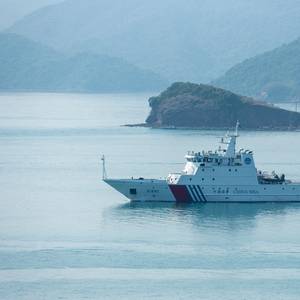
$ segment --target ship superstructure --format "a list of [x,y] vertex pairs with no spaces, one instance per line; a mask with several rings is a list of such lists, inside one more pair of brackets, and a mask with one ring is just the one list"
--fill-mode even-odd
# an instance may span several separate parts
[[112,179],[104,178],[104,181],[110,185],[132,201],[156,201],[191,202],[266,202],[285,201],[296,202],[300,201],[300,183],[296,183],[286,179],[284,174],[277,175],[275,172],[269,173],[257,170],[252,151],[243,149],[236,151],[236,143],[238,136],[238,128],[239,124],[237,123],[234,134],[227,134],[221,140],[219,148],[214,151],[205,151],[197,152],[191,151],[185,156],[186,162],[184,169],[179,173],[172,173],[168,175],[166,179],[146,179],[142,178],[134,179]]

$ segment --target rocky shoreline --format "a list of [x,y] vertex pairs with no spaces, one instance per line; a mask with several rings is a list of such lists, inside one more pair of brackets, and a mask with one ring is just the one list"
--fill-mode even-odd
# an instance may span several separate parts
[[300,113],[285,110],[266,103],[251,98],[238,95],[226,90],[203,84],[183,83],[175,83],[157,97],[151,97],[149,100],[151,111],[145,123],[141,124],[125,125],[133,127],[144,127],[170,129],[187,129],[210,130],[224,130],[231,129],[238,119],[240,121],[242,130],[258,130],[281,131],[300,130]]
[[[126,124],[121,126],[126,127],[132,127],[149,128],[154,129],[175,130],[205,130],[209,131],[226,130],[231,130],[235,127],[233,126],[219,128],[221,127],[186,127],[166,126],[153,126],[149,125],[146,123],[142,123],[138,124]],[[271,127],[266,127],[264,128],[258,128],[254,130],[257,131],[280,131],[284,132],[289,131],[300,131],[300,127],[294,128]],[[253,131],[253,128],[241,128],[240,126],[239,130],[242,131]]]

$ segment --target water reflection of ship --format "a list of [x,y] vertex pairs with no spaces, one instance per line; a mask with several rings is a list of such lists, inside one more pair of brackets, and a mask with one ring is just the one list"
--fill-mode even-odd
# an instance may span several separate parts
[[182,238],[196,234],[195,239],[198,234],[218,235],[226,232],[229,237],[234,233],[244,231],[248,232],[254,230],[259,226],[270,224],[270,219],[274,221],[273,225],[280,224],[283,220],[287,220],[290,215],[300,214],[300,203],[245,203],[241,204],[237,203],[217,203],[193,204],[148,203],[128,203],[109,210],[109,220],[114,219],[118,224],[125,228],[130,228],[138,226],[143,233],[141,239],[147,236],[155,236],[161,231],[170,232],[170,235],[184,235]]
[[126,212],[126,215],[132,213],[136,216],[140,213],[144,215],[147,214],[147,210],[154,218],[156,214],[161,218],[162,214],[169,214],[169,213],[186,216],[187,215],[196,217],[200,219],[214,218],[219,219],[227,219],[229,220],[243,218],[253,219],[260,215],[284,215],[294,210],[300,211],[300,203],[247,203],[216,203],[194,204],[182,204],[160,203],[128,203],[118,206],[117,209],[120,214]]

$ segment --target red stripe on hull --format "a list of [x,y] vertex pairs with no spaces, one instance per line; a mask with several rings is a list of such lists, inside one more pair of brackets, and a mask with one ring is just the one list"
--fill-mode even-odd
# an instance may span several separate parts
[[186,186],[182,185],[169,185],[169,187],[177,202],[191,202],[193,201],[189,192]]

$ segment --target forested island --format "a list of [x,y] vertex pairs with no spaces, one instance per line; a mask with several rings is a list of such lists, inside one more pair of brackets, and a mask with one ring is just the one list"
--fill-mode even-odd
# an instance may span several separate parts
[[242,129],[261,130],[294,130],[300,128],[300,113],[288,111],[260,101],[247,97],[238,95],[226,90],[208,85],[200,84],[178,82],[172,85],[158,96],[149,99],[151,111],[146,121],[146,126],[158,128],[188,128],[211,129],[223,129],[232,128],[236,121],[240,121]]

